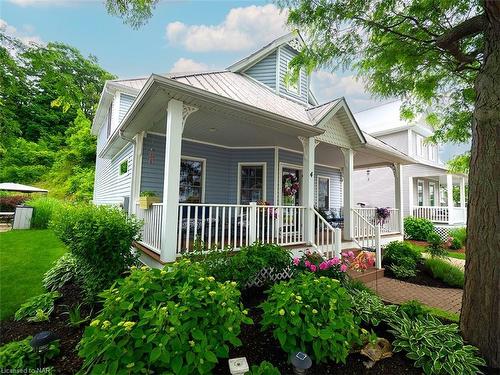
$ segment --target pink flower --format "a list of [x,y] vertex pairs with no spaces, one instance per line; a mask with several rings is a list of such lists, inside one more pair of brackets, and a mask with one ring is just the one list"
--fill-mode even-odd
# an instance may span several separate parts
[[311,264],[310,269],[312,272],[316,272],[317,268],[314,264]]
[[347,270],[347,266],[344,264],[342,264],[340,268],[341,273],[342,272],[346,272]]
[[350,258],[354,257],[354,254],[351,250],[350,252],[349,250],[348,255]]
[[340,264],[340,259],[337,257],[335,257],[330,260],[330,261],[332,265],[336,265]]
[[296,256],[293,260],[293,264],[296,266],[300,263],[300,259],[297,257]]
[[325,261],[323,262],[319,265],[320,270],[324,270],[328,268],[329,266],[328,262]]
[[310,267],[311,263],[307,260],[305,262],[305,266],[308,267]]

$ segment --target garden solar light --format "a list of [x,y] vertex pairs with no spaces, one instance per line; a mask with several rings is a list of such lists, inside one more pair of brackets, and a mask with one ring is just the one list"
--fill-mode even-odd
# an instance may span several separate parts
[[32,341],[31,339],[30,344],[36,353],[40,355],[40,368],[43,362],[43,355],[48,349],[50,344],[58,339],[54,333],[50,331],[42,331],[33,336]]
[[310,357],[306,354],[302,352],[294,352],[290,357],[291,362],[294,368],[294,374],[301,375],[306,373],[307,369],[309,369],[312,365],[312,361]]
[[229,367],[231,375],[243,375],[249,371],[249,366],[247,362],[246,357],[239,357],[241,358],[237,358],[229,359]]

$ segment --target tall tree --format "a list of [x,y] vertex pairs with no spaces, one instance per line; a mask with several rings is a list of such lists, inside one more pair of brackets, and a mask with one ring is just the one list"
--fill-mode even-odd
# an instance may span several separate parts
[[13,37],[0,32],[0,181],[12,181],[24,183],[43,182],[61,195],[69,194],[87,200],[92,189],[95,155],[95,139],[90,133],[90,120],[93,117],[105,80],[115,78],[99,66],[94,56],[84,57],[76,48],[60,43],[50,43],[46,45],[25,44]]
[[434,140],[466,141],[472,135],[472,147],[470,163],[467,254],[465,283],[460,324],[464,337],[479,348],[491,366],[500,367],[499,273],[498,269],[500,249],[499,244],[499,159],[498,152],[500,129],[500,2],[492,0],[481,1],[459,0],[290,0],[281,4],[290,8],[288,22],[307,33],[308,45],[293,62],[296,75],[301,67],[311,70],[320,66],[334,67],[347,66],[356,68],[373,93],[383,96],[398,96],[406,98],[406,104],[402,112],[403,116],[410,117],[431,107],[435,110],[427,115],[427,119],[436,129]]

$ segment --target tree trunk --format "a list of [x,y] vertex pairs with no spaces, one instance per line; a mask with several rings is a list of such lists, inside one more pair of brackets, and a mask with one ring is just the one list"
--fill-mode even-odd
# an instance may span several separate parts
[[493,0],[485,0],[485,11],[488,21],[484,32],[485,40],[485,59],[475,83],[476,99],[472,128],[472,144],[469,183],[469,191],[467,253],[465,268],[465,282],[460,323],[460,327],[464,337],[470,344],[477,346],[489,365],[495,368],[500,367],[500,314],[499,310],[500,268],[500,229],[499,225],[500,209],[499,189],[500,185],[500,165],[499,160],[500,140],[500,2]]

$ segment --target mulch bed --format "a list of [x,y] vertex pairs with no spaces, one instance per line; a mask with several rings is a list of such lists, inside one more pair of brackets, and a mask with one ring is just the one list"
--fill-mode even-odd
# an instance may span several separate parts
[[432,287],[457,289],[458,288],[449,285],[438,279],[434,278],[430,270],[422,264],[420,262],[417,266],[417,275],[406,279],[400,279],[396,277],[389,267],[385,267],[384,276],[390,278],[395,279],[414,284]]
[[[278,340],[274,338],[271,331],[261,331],[259,323],[262,317],[262,313],[258,306],[266,298],[262,288],[254,288],[243,293],[242,298],[244,306],[249,309],[249,315],[254,321],[254,325],[243,325],[241,333],[239,337],[243,343],[241,347],[230,349],[230,358],[241,357],[246,357],[250,366],[259,364],[264,360],[270,362],[284,374],[293,374],[293,367],[289,364],[287,354],[280,347]],[[363,363],[369,359],[359,354],[352,354],[347,357],[346,364],[338,364],[331,362],[313,365],[306,374],[317,375],[340,374],[368,374],[372,375],[385,374],[422,374],[421,370],[414,368],[412,361],[408,359],[401,353],[394,353],[393,357],[385,359],[375,364],[373,368],[367,370]],[[229,374],[227,360],[221,360],[214,370],[212,374],[225,375]],[[380,337],[393,338],[385,330],[379,329],[377,333]]]
[[[7,320],[0,323],[0,346],[12,341],[21,340],[28,336],[32,336],[41,331],[52,331],[60,338],[60,354],[51,361],[48,361],[44,366],[54,366],[56,374],[75,374],[82,365],[83,361],[77,354],[76,347],[80,340],[84,330],[85,324],[79,327],[71,327],[68,323],[68,318],[66,314],[68,307],[73,307],[81,303],[81,293],[78,287],[72,284],[63,287],[61,291],[62,297],[56,301],[56,305],[54,311],[51,315],[51,320],[47,322],[34,322]],[[82,307],[81,312],[83,316],[88,316],[90,312],[89,308]],[[95,308],[94,313],[98,311]]]

